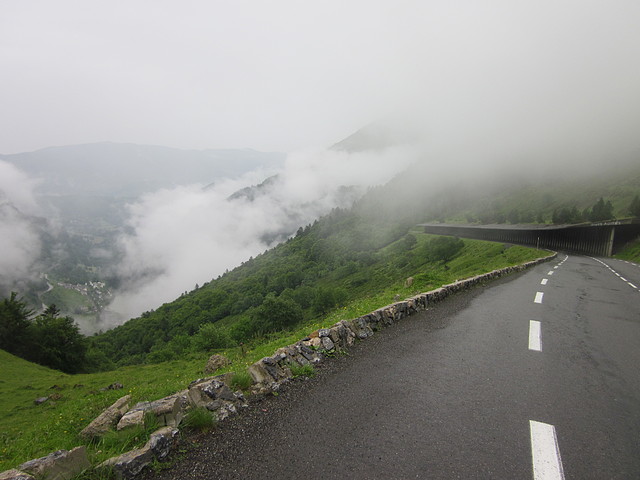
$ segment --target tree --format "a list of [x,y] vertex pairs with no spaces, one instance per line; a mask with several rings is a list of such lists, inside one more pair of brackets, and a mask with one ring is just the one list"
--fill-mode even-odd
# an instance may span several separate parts
[[9,298],[4,299],[0,304],[0,348],[8,352],[23,358],[34,348],[30,337],[31,318],[34,312],[28,308],[25,302],[20,298],[18,298],[16,292],[12,292]]
[[59,317],[60,310],[54,305],[50,305],[42,314],[37,316],[31,327],[32,335],[32,340],[36,348],[29,356],[28,360],[68,373],[77,373],[84,370],[87,350],[87,343],[85,337],[81,334],[78,326],[70,316]]
[[265,333],[278,331],[295,324],[301,321],[303,317],[303,312],[301,307],[295,301],[290,298],[284,297],[277,297],[273,294],[269,294],[260,306],[255,309],[252,315],[252,321],[255,327],[255,333]]
[[613,211],[613,206],[611,201],[604,202],[603,196],[593,205],[590,213],[589,220],[596,222],[599,221],[609,220],[614,218]]
[[312,305],[312,310],[318,314],[325,314],[335,306],[344,301],[347,295],[343,289],[331,287],[320,287],[316,289]]
[[636,195],[632,201],[629,208],[629,212],[632,216],[636,217],[640,217],[640,196]]
[[202,351],[207,351],[215,349],[225,348],[234,345],[230,334],[228,330],[219,326],[214,323],[206,323],[200,327],[197,333],[191,338],[191,342],[195,349]]
[[517,224],[521,222],[521,216],[520,212],[516,209],[512,209],[507,215],[507,221],[512,224]]
[[575,205],[570,208],[566,207],[559,209],[553,211],[552,219],[552,223],[557,224],[565,224],[578,223],[583,221],[583,216],[578,210]]
[[426,254],[430,261],[436,262],[441,261],[445,264],[452,259],[464,246],[464,241],[456,237],[446,236],[441,236],[431,239],[426,245]]

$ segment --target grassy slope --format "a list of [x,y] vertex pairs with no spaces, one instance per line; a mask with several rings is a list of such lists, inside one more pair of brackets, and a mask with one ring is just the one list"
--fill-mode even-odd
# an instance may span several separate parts
[[[191,381],[202,376],[202,369],[209,354],[191,355],[188,360],[176,360],[159,364],[126,367],[113,371],[94,374],[68,375],[29,363],[0,350],[0,425],[0,471],[14,467],[24,461],[44,455],[61,448],[70,449],[80,444],[77,433],[105,408],[126,393],[132,393],[133,402],[157,399],[186,388]],[[228,370],[238,371],[262,357],[273,353],[276,348],[295,342],[317,328],[329,326],[338,320],[356,317],[392,302],[395,295],[400,294],[403,298],[469,276],[540,257],[547,253],[521,247],[504,248],[503,244],[465,240],[465,248],[445,268],[441,265],[431,265],[412,272],[415,282],[410,290],[403,286],[404,278],[380,282],[375,292],[365,294],[341,308],[329,313],[320,321],[316,320],[287,331],[272,335],[248,346],[248,351],[244,354],[237,348],[223,351],[234,363]],[[89,447],[91,457],[95,463],[116,454],[124,447],[99,445]],[[61,395],[61,399],[36,406],[33,399],[55,393]],[[123,384],[124,390],[99,390],[115,382]],[[419,245],[429,239],[427,235],[417,234]]]
[[640,263],[640,239],[639,239],[629,245],[622,251],[613,256],[617,258],[634,262]]
[[[194,379],[199,377],[204,360],[187,362],[178,360],[163,365],[128,367],[111,372],[92,374],[69,375],[30,363],[0,350],[0,425],[0,471],[14,467],[24,461],[42,456],[59,449],[70,449],[81,443],[77,438],[77,433],[102,411],[116,400],[127,393],[132,393],[133,403],[146,399],[161,398],[186,387]],[[60,399],[54,401],[50,400],[41,405],[35,405],[34,399],[55,394],[60,395]],[[116,382],[123,384],[125,389],[100,391],[100,389]],[[91,451],[96,460],[103,459],[106,455],[97,455],[94,447]]]

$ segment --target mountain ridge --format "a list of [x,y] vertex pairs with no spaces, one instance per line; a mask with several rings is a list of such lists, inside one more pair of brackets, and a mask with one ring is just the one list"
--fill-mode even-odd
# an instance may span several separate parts
[[75,145],[46,147],[35,151],[12,154],[0,154],[0,159],[12,164],[32,177],[47,179],[36,187],[37,194],[60,195],[91,195],[136,196],[161,188],[167,188],[178,185],[213,182],[217,179],[238,177],[260,166],[274,169],[284,162],[285,154],[277,152],[262,152],[251,149],[221,149],[189,150],[153,145],[143,145],[132,143],[98,142]]

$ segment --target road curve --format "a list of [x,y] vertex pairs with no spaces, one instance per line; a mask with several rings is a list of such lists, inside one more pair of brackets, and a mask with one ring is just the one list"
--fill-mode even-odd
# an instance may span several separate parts
[[367,479],[621,479],[640,478],[640,266],[616,260],[560,255],[556,260],[453,297],[359,343],[348,354],[323,364],[314,378],[285,387],[281,394],[253,405],[246,414],[203,437],[172,469],[147,476],[156,479],[362,478]]

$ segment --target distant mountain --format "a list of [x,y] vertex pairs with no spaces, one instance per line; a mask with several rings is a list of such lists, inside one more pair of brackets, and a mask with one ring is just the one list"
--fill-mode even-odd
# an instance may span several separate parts
[[105,142],[101,143],[46,148],[38,151],[6,155],[0,155],[0,159],[11,163],[33,177],[43,179],[36,192],[45,195],[98,195],[134,197],[147,192],[179,185],[198,183],[209,183],[221,178],[233,178],[261,166],[278,167],[284,162],[285,154],[273,152],[261,152],[250,149],[186,150],[165,147]]
[[351,153],[383,150],[387,148],[414,143],[418,137],[414,131],[396,120],[389,120],[375,122],[365,126],[346,138],[335,144],[330,148],[333,150]]

